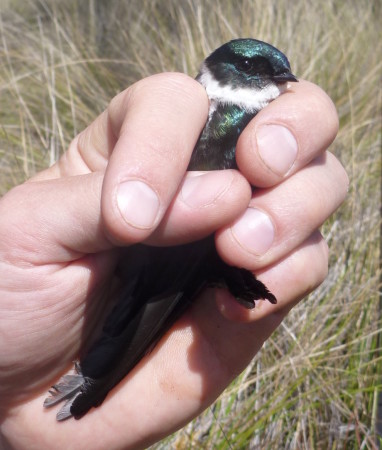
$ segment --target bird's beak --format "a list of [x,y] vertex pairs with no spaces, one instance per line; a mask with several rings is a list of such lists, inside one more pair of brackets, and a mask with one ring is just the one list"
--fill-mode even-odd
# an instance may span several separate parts
[[292,82],[298,82],[298,81],[297,77],[290,72],[284,72],[286,73],[278,74],[273,76],[272,79],[275,83],[284,83],[289,81]]

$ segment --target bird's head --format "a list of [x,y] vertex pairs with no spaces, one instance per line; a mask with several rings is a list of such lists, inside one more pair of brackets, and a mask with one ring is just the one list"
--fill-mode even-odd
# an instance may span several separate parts
[[255,39],[236,39],[225,44],[217,49],[204,60],[197,79],[205,88],[210,99],[218,102],[235,104],[250,111],[259,110],[285,90],[288,81],[293,82],[298,81],[291,71],[289,61],[283,53],[271,45]]

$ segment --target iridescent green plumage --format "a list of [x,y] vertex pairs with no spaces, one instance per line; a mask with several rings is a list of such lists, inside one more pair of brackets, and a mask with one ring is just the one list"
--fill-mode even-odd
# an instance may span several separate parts
[[199,139],[192,156],[188,169],[191,170],[212,170],[236,168],[235,151],[238,138],[245,127],[255,114],[249,113],[237,106],[233,105],[219,105],[206,125]]

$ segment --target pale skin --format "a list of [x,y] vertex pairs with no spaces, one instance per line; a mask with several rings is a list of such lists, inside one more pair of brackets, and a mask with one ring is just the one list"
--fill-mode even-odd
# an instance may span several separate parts
[[[245,367],[294,305],[322,282],[327,274],[328,248],[318,229],[345,199],[348,185],[347,175],[336,157],[326,150],[338,131],[337,115],[331,100],[319,87],[304,81],[291,84],[288,91],[259,113],[244,130],[237,145],[237,160],[240,171],[218,171],[198,176],[185,173],[189,157],[208,114],[208,100],[203,87],[183,74],[160,74],[140,81],[113,99],[106,111],[75,139],[58,163],[6,194],[0,201],[0,416],[3,447],[15,449],[119,449],[144,448],[181,427],[206,408]],[[254,310],[245,310],[225,291],[212,288],[203,292],[192,307],[164,337],[154,350],[110,393],[101,407],[92,410],[79,421],[55,422],[57,407],[46,410],[41,406],[50,386],[69,370],[81,347],[110,300],[102,291],[109,285],[118,255],[118,247],[142,241],[165,245],[195,240],[215,231],[218,252],[227,262],[253,270],[277,297],[277,305],[259,301]],[[119,210],[116,199],[118,183],[128,180],[138,180],[151,187],[150,194],[136,192],[129,204],[140,208],[139,224],[127,217],[126,194]],[[278,156],[288,147],[292,156],[294,143],[281,141],[277,125],[288,128],[298,144],[295,160]],[[252,195],[250,184],[260,187]]]

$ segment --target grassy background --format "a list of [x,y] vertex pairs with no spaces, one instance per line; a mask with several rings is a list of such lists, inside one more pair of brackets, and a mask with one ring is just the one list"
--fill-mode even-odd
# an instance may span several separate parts
[[210,51],[227,40],[238,37],[253,37],[270,42],[285,52],[291,62],[293,72],[322,86],[334,100],[339,113],[341,128],[337,139],[331,148],[345,166],[351,179],[351,188],[346,202],[322,229],[331,249],[329,277],[321,287],[295,308],[248,368],[223,394],[216,404],[185,428],[153,448],[185,448],[242,449],[246,448],[299,449],[377,448],[376,428],[379,392],[382,388],[381,354],[380,243],[381,117],[381,78],[382,40],[380,35],[381,1],[248,0],[230,1],[175,0],[85,1],[44,1],[4,0],[0,5],[0,195],[54,161],[67,147],[70,140],[105,108],[110,98],[137,79],[161,71],[180,71],[195,75],[199,64]]

